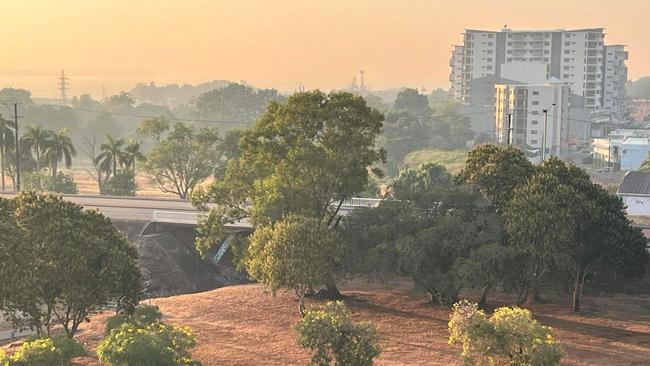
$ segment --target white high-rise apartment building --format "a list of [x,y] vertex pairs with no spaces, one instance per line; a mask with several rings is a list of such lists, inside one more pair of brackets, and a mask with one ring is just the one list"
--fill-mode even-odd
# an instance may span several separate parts
[[603,109],[610,110],[615,114],[625,114],[627,108],[626,101],[627,97],[626,92],[626,85],[628,76],[626,62],[628,58],[628,53],[625,49],[625,45],[613,45],[605,47],[604,84],[604,96]]
[[463,55],[463,51],[464,47],[456,45],[457,46],[453,46],[452,56],[450,60],[450,66],[452,70],[449,80],[452,86],[450,89],[451,98],[452,96],[455,100],[459,100],[463,97],[461,93],[463,80],[462,79]]
[[[531,156],[540,157],[543,146],[545,145],[546,157],[559,155],[567,152],[568,146],[569,85],[564,85],[556,77],[543,84],[496,84],[496,112],[495,116],[496,138],[501,143],[510,143],[530,152]],[[545,127],[545,114],[543,110],[547,110],[548,117]]]
[[[627,77],[627,69],[625,62],[627,55],[623,46],[604,46],[605,33],[601,27],[590,29],[566,30],[524,30],[520,31],[507,29],[500,31],[465,30],[463,46],[454,46],[453,64],[450,78],[451,82],[451,94],[460,102],[470,103],[472,80],[490,76],[508,79],[502,73],[502,69],[510,63],[546,64],[546,79],[554,77],[570,87],[572,93],[584,97],[584,107],[595,111],[616,112],[620,105],[614,105],[614,101],[622,102],[622,97],[611,94],[614,86],[607,88],[607,78],[608,74],[620,84],[620,80]],[[462,65],[457,65],[458,53],[462,49]],[[625,89],[616,89],[623,94]]]

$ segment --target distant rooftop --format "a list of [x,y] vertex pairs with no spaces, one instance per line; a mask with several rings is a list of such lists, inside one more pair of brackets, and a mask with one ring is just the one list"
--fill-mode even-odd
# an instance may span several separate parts
[[594,28],[572,29],[529,29],[517,30],[508,28],[504,28],[497,31],[491,30],[469,29],[465,29],[465,32],[471,31],[472,32],[477,32],[496,33],[500,32],[517,33],[537,33],[542,32],[546,33],[559,32],[573,32],[596,31],[604,31],[604,28],[600,27]]
[[631,171],[626,174],[623,179],[622,183],[621,183],[617,192],[619,194],[633,194],[650,195],[650,172],[645,172]]

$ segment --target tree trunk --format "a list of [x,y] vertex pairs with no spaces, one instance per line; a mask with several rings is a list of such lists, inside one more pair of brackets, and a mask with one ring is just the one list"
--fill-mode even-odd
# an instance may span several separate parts
[[487,297],[489,292],[491,288],[491,285],[486,285],[483,291],[479,302],[478,305],[481,308],[485,308],[487,304]]
[[325,294],[327,299],[334,300],[339,300],[343,298],[342,294],[340,292],[337,287],[336,282],[332,274],[328,275],[325,282],[326,288]]
[[521,306],[527,301],[529,289],[527,286],[526,288],[522,290],[524,291],[519,293],[517,301],[517,306]]
[[576,272],[576,276],[574,284],[573,299],[573,311],[578,313],[581,309],[581,304],[582,290],[584,283],[585,272],[581,265],[578,265]]
[[52,188],[55,193],[57,191],[56,184],[56,177],[57,173],[58,163],[56,160],[53,160],[52,165]]

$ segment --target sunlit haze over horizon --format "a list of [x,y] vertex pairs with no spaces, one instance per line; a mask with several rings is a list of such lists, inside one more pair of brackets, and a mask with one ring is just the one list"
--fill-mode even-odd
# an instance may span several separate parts
[[607,44],[627,44],[629,53],[629,78],[634,79],[650,74],[650,44],[647,40],[647,0],[629,0],[622,2],[595,0],[587,2],[551,0],[535,3],[518,0],[491,2],[475,0],[413,0],[409,1],[363,0],[274,0],[188,0],[184,1],[154,0],[144,1],[110,0],[1,0],[3,7],[0,19],[4,31],[0,35],[0,85],[27,88],[36,96],[55,96],[58,73],[64,68],[71,82],[70,95],[87,93],[101,97],[103,84],[109,94],[131,89],[136,82],[192,84],[219,79],[247,82],[258,87],[272,87],[283,91],[296,90],[302,82],[307,88],[333,89],[344,88],[364,69],[369,88],[380,89],[405,86],[448,89],[450,46],[462,42],[461,34],[465,28],[499,30],[505,25],[512,29],[569,29],[595,27],[605,27]]

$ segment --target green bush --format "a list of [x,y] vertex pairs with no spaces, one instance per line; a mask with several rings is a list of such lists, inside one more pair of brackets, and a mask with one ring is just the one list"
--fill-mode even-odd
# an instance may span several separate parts
[[498,309],[489,317],[475,305],[464,300],[454,305],[449,324],[450,335],[449,344],[461,344],[463,348],[461,356],[466,365],[517,366],[550,366],[559,365],[563,354],[562,346],[553,338],[551,328],[539,324],[533,319],[530,311],[525,309],[504,307]]
[[66,194],[78,194],[78,189],[77,185],[74,181],[72,175],[59,172],[56,177],[56,188],[53,183],[52,176],[45,172],[26,172],[21,174],[21,188],[23,191],[46,192],[54,192]]
[[2,357],[0,354],[0,365],[19,366],[64,366],[71,365],[70,360],[76,357],[83,356],[85,353],[83,347],[74,340],[63,335],[50,338],[42,338],[36,339],[23,343],[17,351],[9,358],[9,362],[2,364]]
[[376,328],[372,323],[364,322],[356,324],[352,322],[351,314],[342,301],[328,303],[320,309],[307,312],[303,318],[296,324],[295,328],[299,335],[298,343],[301,348],[308,348],[314,352],[311,360],[310,365],[326,366],[335,361],[334,365],[341,366],[351,365],[358,366],[368,366],[373,365],[373,359],[379,355],[380,351]]
[[135,196],[137,188],[134,179],[132,172],[118,171],[117,175],[110,177],[108,181],[105,184],[103,191],[103,193],[107,195],[118,196]]
[[119,328],[123,323],[130,323],[142,328],[153,324],[162,320],[162,314],[157,306],[147,305],[140,305],[134,310],[133,314],[119,314],[108,318],[106,324],[106,334],[110,334],[111,330]]
[[170,326],[160,322],[155,323],[142,327],[129,323],[123,323],[118,329],[113,329],[107,337],[98,345],[97,352],[100,360],[107,366],[148,366],[152,365],[161,366],[182,366],[201,365],[198,361],[191,360],[190,350],[195,344],[195,340],[188,328]]

